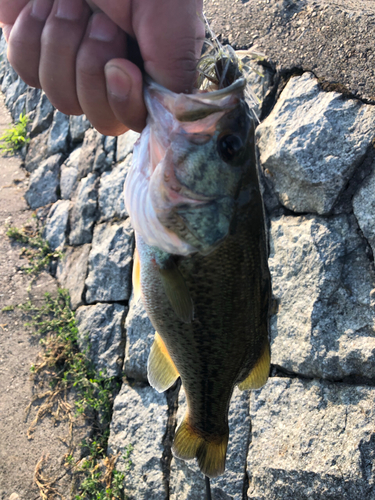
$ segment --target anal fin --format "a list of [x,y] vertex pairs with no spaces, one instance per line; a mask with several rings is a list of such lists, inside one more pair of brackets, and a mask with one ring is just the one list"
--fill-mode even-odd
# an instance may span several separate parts
[[163,392],[173,385],[179,376],[179,374],[160,335],[155,331],[155,338],[149,355],[147,369],[149,384],[159,392]]
[[189,424],[187,414],[177,429],[172,449],[174,455],[178,458],[189,460],[194,458],[198,458],[198,464],[202,473],[208,477],[213,478],[223,474],[225,470],[225,463],[229,432],[222,435],[215,435],[203,436]]
[[194,316],[194,305],[187,286],[183,277],[176,264],[173,260],[169,259],[165,266],[159,268],[159,271],[163,286],[165,292],[173,309],[178,317],[185,323],[192,323]]
[[268,341],[261,356],[248,376],[245,380],[238,384],[239,390],[254,389],[258,389],[262,387],[267,381],[269,375],[270,367],[270,349]]

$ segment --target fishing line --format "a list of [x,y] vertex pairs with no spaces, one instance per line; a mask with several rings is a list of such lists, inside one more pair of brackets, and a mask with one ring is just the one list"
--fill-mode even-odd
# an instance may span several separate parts
[[206,500],[212,500],[211,491],[210,482],[210,478],[206,476],[205,476],[206,494]]

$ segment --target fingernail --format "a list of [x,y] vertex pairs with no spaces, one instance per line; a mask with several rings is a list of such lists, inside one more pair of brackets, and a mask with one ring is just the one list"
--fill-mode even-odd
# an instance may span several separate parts
[[78,21],[82,15],[83,11],[83,5],[81,0],[58,0],[57,9],[55,16],[61,19],[72,21]]
[[105,73],[106,79],[107,89],[110,94],[117,99],[122,101],[127,99],[131,89],[131,80],[129,76],[121,69],[117,66],[109,64],[105,65]]
[[34,0],[32,4],[32,6],[31,15],[41,21],[45,21],[48,17],[50,13],[53,3],[51,0]]
[[118,29],[115,23],[112,22],[104,13],[98,13],[93,15],[90,26],[89,33],[89,38],[101,41],[110,42],[115,38]]

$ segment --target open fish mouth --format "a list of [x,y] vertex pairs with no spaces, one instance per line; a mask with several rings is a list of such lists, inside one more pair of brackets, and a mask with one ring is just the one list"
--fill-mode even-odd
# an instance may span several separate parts
[[243,96],[247,83],[246,78],[240,78],[227,87],[222,89],[207,91],[197,89],[193,94],[176,94],[153,81],[151,78],[147,77],[146,80],[148,85],[145,90],[145,97],[146,105],[151,116],[160,112],[160,104],[181,123],[185,123],[198,122],[215,113],[227,112],[233,109],[237,106],[239,101]]

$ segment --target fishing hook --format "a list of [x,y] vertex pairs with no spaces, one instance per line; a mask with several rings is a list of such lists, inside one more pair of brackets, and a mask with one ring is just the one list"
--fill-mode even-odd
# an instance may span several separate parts
[[210,482],[210,478],[206,476],[205,476],[206,494],[206,500],[212,500],[211,491]]

